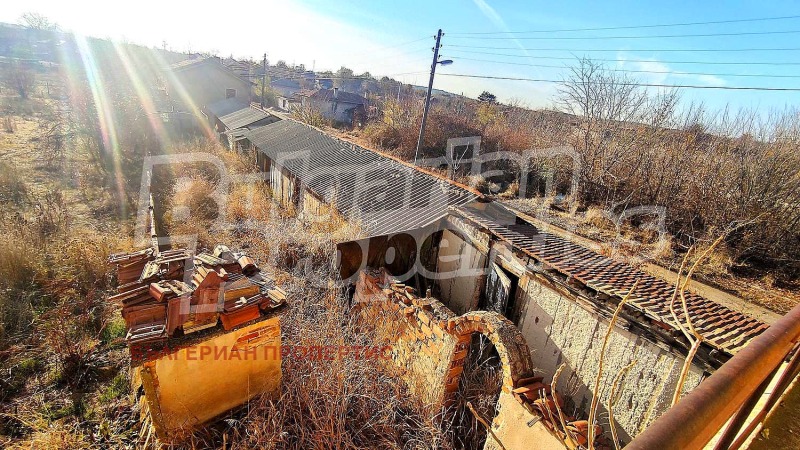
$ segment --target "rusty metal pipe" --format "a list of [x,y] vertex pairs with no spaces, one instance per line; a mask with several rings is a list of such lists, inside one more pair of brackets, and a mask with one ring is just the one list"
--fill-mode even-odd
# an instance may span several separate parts
[[769,394],[766,402],[761,408],[754,419],[730,446],[730,450],[738,450],[744,445],[748,438],[766,418],[768,414],[772,411],[778,401],[789,387],[796,376],[800,367],[800,356],[795,352],[789,365],[781,376],[773,392]]
[[627,446],[626,450],[676,449],[681,450],[702,449],[747,400],[759,386],[783,361],[800,337],[800,305],[798,305],[752,341],[743,349],[648,427]]
[[714,450],[724,450],[729,448],[741,431],[743,426],[747,421],[750,415],[777,374],[780,369],[776,368],[759,386],[750,396],[746,402],[741,406],[737,412],[729,422],[726,428],[715,445]]

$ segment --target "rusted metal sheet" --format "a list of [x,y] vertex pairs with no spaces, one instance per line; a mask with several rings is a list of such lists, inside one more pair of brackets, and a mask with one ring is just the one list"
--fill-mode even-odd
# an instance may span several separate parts
[[636,437],[626,448],[633,450],[648,450],[653,448],[690,450],[703,448],[781,363],[800,339],[800,304],[758,336],[707,379]]

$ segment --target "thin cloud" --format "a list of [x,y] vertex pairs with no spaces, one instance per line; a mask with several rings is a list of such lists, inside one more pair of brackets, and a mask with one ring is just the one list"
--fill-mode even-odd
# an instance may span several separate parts
[[697,75],[680,73],[692,70],[680,69],[675,69],[663,62],[655,58],[634,57],[635,61],[628,61],[628,55],[619,53],[616,68],[626,70],[635,70],[647,72],[648,73],[630,73],[634,78],[638,78],[645,82],[653,84],[695,84],[709,86],[723,86],[727,85],[726,80],[716,75]]
[[502,17],[498,14],[494,8],[489,5],[486,1],[482,0],[473,0],[474,3],[481,11],[496,27],[501,29],[504,31],[509,31],[509,29]]

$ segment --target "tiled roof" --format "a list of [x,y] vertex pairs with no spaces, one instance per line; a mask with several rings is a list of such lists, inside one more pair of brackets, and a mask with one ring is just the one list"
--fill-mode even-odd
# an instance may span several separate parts
[[359,221],[370,236],[389,234],[426,226],[445,216],[449,207],[463,205],[475,199],[477,195],[468,190],[380,154],[334,138],[316,129],[292,120],[284,120],[257,128],[248,133],[248,139],[262,152],[295,175],[310,190],[328,203],[332,203],[342,215]]
[[[455,213],[479,225],[550,268],[577,281],[598,292],[621,299],[632,288],[635,281],[639,279],[639,284],[629,299],[628,306],[671,329],[678,330],[673,322],[669,307],[675,286],[624,263],[609,258],[561,237],[539,230],[530,224],[524,223],[509,211],[507,217],[499,217],[471,207],[454,208]],[[692,322],[698,332],[702,334],[711,346],[728,354],[734,354],[769,326],[760,321],[687,291],[685,295]],[[679,298],[675,303],[679,319],[683,320]]]
[[272,117],[267,113],[262,110],[247,106],[247,107],[219,117],[219,120],[230,130],[246,127],[256,122]]
[[190,58],[179,61],[169,65],[170,69],[175,70],[181,70],[185,68],[202,64],[208,62],[209,58],[199,57],[201,58]]
[[203,66],[209,64],[213,67],[217,68],[226,73],[246,83],[253,84],[253,82],[242,77],[230,68],[224,65],[220,59],[216,57],[197,57],[193,58],[187,59],[168,65],[168,69],[174,72],[179,72],[190,68]]

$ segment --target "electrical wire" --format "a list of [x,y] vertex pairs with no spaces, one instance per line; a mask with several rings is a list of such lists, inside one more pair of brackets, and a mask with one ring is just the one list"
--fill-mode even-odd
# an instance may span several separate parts
[[[445,47],[450,48],[485,49],[498,50],[542,51],[558,51],[581,52],[616,52],[621,51],[618,49],[578,49],[556,48],[531,48],[509,47],[483,46],[475,46],[455,44],[450,44]],[[793,47],[789,48],[744,48],[722,49],[631,49],[628,51],[647,52],[726,52],[779,51],[800,51],[799,47]]]
[[776,35],[795,34],[800,33],[800,30],[781,30],[779,31],[730,32],[724,33],[675,34],[636,36],[562,36],[532,37],[503,36],[499,37],[473,36],[449,36],[453,39],[471,39],[494,40],[593,40],[601,39],[606,40],[627,39],[625,40],[642,39],[657,39],[680,38],[695,38],[718,37],[743,36],[770,35]]
[[786,20],[800,18],[800,15],[792,15],[790,16],[767,17],[761,18],[739,19],[710,21],[658,24],[604,27],[542,30],[522,31],[484,32],[451,32],[447,34],[451,36],[470,35],[520,34],[543,33],[570,32],[597,31],[632,29],[666,28],[671,27],[724,24]]
[[[662,61],[657,61],[666,64],[687,64],[710,65],[751,65],[774,66],[793,66],[800,65],[800,62],[746,62],[742,61],[730,62],[708,61]],[[556,60],[570,60],[574,61],[576,57],[531,56],[526,55],[464,50],[453,50],[458,53],[488,55],[520,58],[533,59]],[[619,59],[590,58],[594,61],[603,62],[619,62]],[[625,59],[626,62],[638,62],[645,63],[654,61],[650,60],[632,59]],[[460,57],[458,55],[453,56]]]
[[[633,73],[658,74],[675,75],[717,76],[740,77],[757,77],[780,78],[797,78],[797,75],[780,75],[758,74],[713,73],[699,72],[669,71],[637,70],[627,69],[609,68],[608,70],[616,72]],[[520,66],[526,66],[544,68],[554,68],[561,69],[570,68],[567,66],[547,65],[490,60],[464,57],[458,57],[459,60],[463,60],[481,62]]]
[[[800,88],[776,87],[727,86],[707,86],[703,85],[677,84],[643,83],[621,82],[614,82],[613,84],[619,86],[653,87],[664,88],[708,89],[721,90],[736,90],[763,91],[800,92]],[[487,75],[467,74],[440,73],[436,75],[444,76],[474,78],[500,80],[523,81],[553,83],[561,84],[565,82],[559,80],[541,79],[514,77],[492,76]]]

